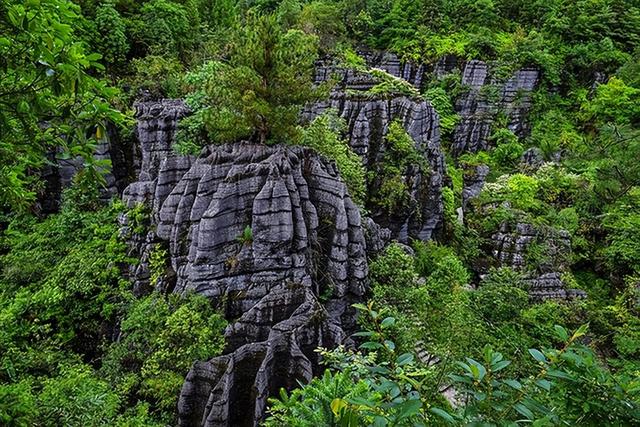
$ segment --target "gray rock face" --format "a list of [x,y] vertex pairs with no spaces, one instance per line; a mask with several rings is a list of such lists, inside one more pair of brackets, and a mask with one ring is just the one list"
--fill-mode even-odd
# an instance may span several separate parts
[[186,379],[179,401],[180,426],[231,426],[256,425],[263,418],[267,399],[282,387],[293,388],[297,380],[308,381],[317,369],[317,357],[313,350],[319,346],[333,347],[343,342],[356,325],[351,303],[361,300],[367,288],[367,240],[380,243],[385,237],[382,231],[369,226],[366,237],[360,212],[349,196],[334,164],[303,147],[267,146],[243,143],[206,147],[198,157],[176,157],[170,149],[176,119],[185,112],[181,103],[164,102],[138,105],[139,124],[138,132],[142,145],[140,181],[129,185],[123,197],[129,206],[141,201],[150,206],[155,231],[138,242],[143,262],[151,244],[163,244],[168,248],[173,279],[162,283],[163,289],[177,293],[196,292],[219,302],[231,323],[225,332],[226,346],[223,356],[196,363]]
[[[123,189],[129,176],[130,168],[130,150],[124,143],[113,126],[107,126],[107,137],[96,146],[93,157],[97,161],[105,163],[103,176],[105,181],[103,186],[100,190],[100,198],[106,201],[120,193]],[[70,186],[74,177],[83,167],[84,161],[81,157],[71,158],[62,158],[62,149],[50,151],[47,157],[49,162],[41,171],[40,175],[44,182],[44,190],[39,199],[39,208],[44,213],[51,213],[56,212],[60,209],[62,191]]]
[[[367,50],[362,49],[357,51],[358,55],[363,58],[368,66],[383,70],[395,77],[400,78],[410,83],[419,89],[422,85],[427,74],[427,67],[423,64],[417,64],[410,62],[401,61],[397,55],[391,52]],[[329,80],[330,77],[337,78],[341,87],[356,90],[363,90],[368,89],[375,83],[373,78],[369,74],[343,68],[337,67],[333,58],[328,58],[317,63],[315,79],[316,83],[320,83]]]
[[[583,291],[568,289],[562,280],[562,272],[568,271],[568,259],[571,253],[571,243],[569,233],[564,230],[547,229],[543,230],[527,223],[517,223],[514,228],[510,228],[507,224],[503,224],[500,230],[492,236],[493,255],[500,265],[510,267],[525,273],[530,295],[534,300],[579,298],[585,296]],[[535,258],[535,268],[531,268],[532,258]]]
[[531,106],[530,93],[536,86],[539,80],[539,70],[527,68],[516,71],[503,85],[491,77],[489,65],[481,61],[473,60],[466,63],[462,73],[462,85],[468,88],[468,92],[459,98],[456,102],[455,108],[461,119],[454,131],[453,140],[451,150],[454,155],[458,155],[468,152],[472,153],[489,148],[489,139],[494,121],[497,115],[501,111],[506,115],[508,122],[507,127],[518,136],[524,136],[529,131],[526,119],[526,115]]
[[[402,179],[410,190],[413,206],[400,213],[389,214],[383,211],[369,200],[366,205],[376,223],[391,230],[392,237],[402,242],[407,242],[409,238],[431,239],[443,224],[443,204],[441,194],[445,165],[444,158],[440,145],[439,118],[430,102],[410,99],[404,96],[371,98],[354,92],[370,89],[374,82],[370,75],[349,70],[338,70],[341,75],[341,81],[328,100],[309,107],[303,113],[304,119],[310,120],[331,108],[346,121],[348,142],[355,152],[360,155],[367,170],[375,177],[381,168],[386,147],[385,137],[392,121],[398,120],[413,140],[418,151],[423,154],[429,167],[429,171],[421,171],[416,167],[406,171]],[[392,74],[419,85],[424,74],[424,67],[400,63],[395,55],[371,54],[365,58],[373,64],[386,69]],[[330,66],[322,66],[317,69],[316,81],[321,82],[336,70]],[[374,179],[369,182],[369,195],[376,193],[371,189],[379,187],[380,182]]]
[[526,150],[523,154],[521,160],[521,164],[523,169],[530,170],[536,170],[540,168],[544,163],[544,159],[542,151],[538,147],[533,147]]
[[470,200],[478,196],[481,192],[484,186],[486,177],[487,177],[490,171],[489,167],[486,165],[480,165],[469,168],[464,171],[463,179],[462,208],[463,212],[466,210]]

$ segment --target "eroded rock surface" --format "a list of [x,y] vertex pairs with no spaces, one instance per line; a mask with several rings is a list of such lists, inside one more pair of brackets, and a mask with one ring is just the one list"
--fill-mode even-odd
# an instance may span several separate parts
[[524,272],[529,289],[529,293],[534,300],[579,298],[585,296],[584,292],[578,290],[568,289],[562,279],[562,273],[568,271],[569,258],[571,254],[571,244],[570,235],[567,231],[548,228],[543,229],[528,223],[518,223],[512,228],[506,223],[501,226],[500,230],[491,237],[494,257],[500,266],[506,266]]
[[[303,115],[306,120],[310,120],[329,109],[335,110],[347,123],[346,136],[351,147],[362,157],[364,165],[373,177],[378,176],[387,147],[385,137],[393,120],[398,120],[415,143],[415,147],[425,158],[429,170],[421,170],[416,166],[405,171],[403,181],[410,190],[412,205],[401,212],[388,213],[369,200],[366,204],[375,222],[391,230],[392,237],[402,242],[407,242],[409,238],[432,239],[442,226],[443,216],[442,188],[445,171],[444,157],[440,145],[439,118],[433,106],[427,101],[400,96],[371,95],[364,93],[376,83],[370,74],[351,70],[337,69],[330,63],[317,67],[316,82],[326,81],[333,74],[339,76],[339,82],[329,100],[315,104],[306,109]],[[421,85],[425,72],[423,66],[400,62],[396,55],[389,54],[364,52],[363,55],[370,65],[382,69],[417,86]],[[377,179],[370,179],[368,195],[375,194],[372,190],[381,184]]]
[[[98,169],[103,171],[104,182],[100,188],[100,198],[106,201],[121,193],[130,177],[131,147],[123,141],[114,126],[110,125],[107,129],[106,136],[101,142],[97,144],[93,155]],[[44,184],[44,188],[39,198],[39,208],[42,213],[54,213],[60,209],[62,192],[71,185],[74,177],[84,166],[84,161],[82,157],[68,158],[62,156],[62,148],[48,152],[47,158],[48,162],[40,172]]]
[[[194,291],[220,303],[230,324],[225,332],[226,346],[223,356],[196,363],[185,381],[179,402],[180,424],[186,426],[232,426],[255,425],[263,418],[267,399],[282,387],[293,388],[297,380],[308,381],[317,370],[316,347],[333,347],[343,342],[355,326],[352,303],[361,299],[366,290],[367,269],[365,228],[358,208],[352,201],[333,163],[302,147],[268,146],[243,143],[206,147],[198,157],[177,157],[170,149],[176,119],[183,113],[182,104],[165,102],[137,106],[140,123],[138,130],[142,145],[140,181],[126,188],[124,199],[130,207],[141,201],[150,206],[155,232],[138,242],[139,250],[148,254],[150,246],[161,244],[168,248],[174,280],[163,284],[164,290],[181,293]],[[369,226],[369,241],[384,241],[384,232]]]
[[467,88],[467,92],[456,100],[455,108],[461,119],[454,131],[451,154],[458,155],[468,152],[472,153],[489,148],[490,144],[489,138],[491,134],[493,124],[500,111],[507,117],[507,128],[514,132],[519,137],[525,136],[529,130],[526,115],[531,106],[530,92],[537,86],[539,79],[539,70],[531,68],[526,68],[516,71],[505,83],[501,83],[491,76],[490,68],[484,61],[473,60],[466,63],[463,69],[461,81],[462,85]]

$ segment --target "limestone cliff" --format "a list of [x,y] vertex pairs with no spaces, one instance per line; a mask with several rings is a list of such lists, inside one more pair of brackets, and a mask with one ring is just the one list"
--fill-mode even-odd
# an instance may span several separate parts
[[333,347],[343,342],[354,327],[354,314],[351,304],[361,299],[366,291],[367,266],[365,229],[359,210],[352,201],[333,163],[302,147],[268,146],[245,143],[206,147],[198,157],[178,157],[168,149],[176,121],[184,111],[182,103],[165,101],[159,104],[141,104],[137,105],[142,153],[141,180],[125,189],[124,200],[131,206],[142,201],[150,206],[155,232],[138,247],[148,253],[150,245],[165,244],[169,249],[173,282],[163,282],[165,290],[180,293],[194,291],[220,303],[230,324],[225,335],[227,345],[223,356],[195,364],[184,385],[179,406],[181,425],[225,426],[254,425],[263,417],[267,398],[283,387],[291,388],[301,381],[309,380],[317,369],[317,357],[313,350],[319,346]]
[[[365,92],[377,82],[369,73],[336,67],[331,61],[319,65],[316,71],[316,83],[332,78],[337,79],[337,84],[328,100],[308,107],[303,115],[306,120],[310,120],[328,109],[334,109],[347,123],[347,140],[356,153],[362,157],[364,166],[372,177],[378,176],[383,164],[383,158],[387,149],[385,137],[393,120],[399,121],[413,140],[416,148],[424,157],[429,170],[421,170],[416,167],[407,168],[402,179],[411,192],[412,206],[400,212],[389,213],[381,209],[369,199],[366,206],[375,222],[391,230],[393,238],[405,243],[411,238],[427,240],[433,238],[442,226],[443,215],[442,189],[445,172],[444,156],[440,146],[439,118],[434,108],[428,101],[391,94],[370,95]],[[382,69],[419,87],[425,74],[425,66],[401,62],[395,54],[362,51],[362,55],[372,67]],[[368,195],[373,193],[372,189],[380,185],[378,180],[370,179]]]

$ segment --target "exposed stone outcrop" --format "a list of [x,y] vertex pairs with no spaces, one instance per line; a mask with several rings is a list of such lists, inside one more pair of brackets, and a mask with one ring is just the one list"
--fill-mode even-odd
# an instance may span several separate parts
[[[394,53],[383,51],[377,51],[366,49],[361,49],[357,51],[359,56],[365,60],[367,66],[379,69],[384,71],[395,77],[403,79],[413,85],[417,88],[421,88],[428,71],[425,64],[416,64],[412,62],[403,61]],[[315,78],[316,84],[329,80],[329,78],[338,78],[339,87],[355,90],[364,90],[370,88],[375,82],[371,75],[361,72],[336,66],[334,58],[327,58],[317,64]]]
[[490,170],[487,165],[468,166],[464,171],[463,177],[462,208],[463,212],[466,210],[470,200],[478,196],[484,187],[486,177],[488,176]]
[[489,148],[489,139],[494,121],[497,115],[501,111],[506,115],[508,123],[507,127],[518,136],[525,136],[528,131],[526,115],[531,105],[530,94],[539,82],[539,70],[531,68],[526,68],[516,71],[503,85],[491,76],[490,67],[483,61],[473,60],[466,63],[462,73],[461,84],[469,89],[466,93],[456,100],[455,108],[461,119],[454,131],[453,140],[451,150],[454,155],[459,155],[466,152],[474,153]]
[[534,171],[540,168],[544,163],[544,159],[542,151],[538,147],[533,147],[526,150],[523,154],[521,160],[521,165],[524,170]]
[[[321,82],[329,78],[335,72],[341,79],[328,100],[308,107],[302,116],[308,121],[330,109],[335,110],[347,123],[347,136],[350,146],[363,158],[363,163],[372,177],[378,176],[386,149],[385,137],[392,121],[398,120],[413,140],[418,151],[423,154],[430,169],[421,171],[417,166],[408,169],[402,179],[410,190],[413,205],[399,213],[384,212],[370,200],[365,204],[376,223],[390,229],[394,238],[404,243],[410,238],[431,239],[443,224],[443,205],[441,193],[445,171],[444,157],[440,146],[439,119],[434,107],[428,101],[411,99],[405,96],[370,96],[363,93],[376,83],[370,74],[351,70],[337,69],[330,63],[317,67],[316,81]],[[364,56],[370,64],[419,86],[424,75],[424,67],[400,62],[396,55],[364,52]],[[380,182],[374,178],[370,180],[368,194],[374,194],[373,189],[379,187]]]
[[534,300],[557,299],[566,299],[584,297],[584,292],[578,290],[568,289],[562,279],[562,273],[568,270],[568,264],[571,251],[570,234],[564,230],[537,227],[528,223],[517,223],[513,228],[505,223],[491,238],[493,249],[492,255],[497,261],[499,266],[507,266],[523,272],[529,289],[529,293]]
[[[315,350],[318,346],[332,347],[344,342],[348,333],[354,329],[354,312],[350,304],[361,299],[366,289],[367,266],[365,229],[358,208],[351,200],[334,164],[303,147],[268,146],[245,143],[206,147],[198,157],[177,157],[170,148],[175,122],[185,111],[182,103],[164,102],[138,105],[139,126],[138,133],[142,147],[140,181],[128,186],[123,198],[130,207],[141,201],[150,206],[155,231],[138,242],[139,251],[147,254],[151,245],[163,244],[168,248],[174,281],[163,283],[165,290],[181,293],[192,291],[209,297],[221,304],[230,324],[225,332],[226,346],[223,356],[196,363],[185,381],[179,402],[180,424],[186,426],[231,426],[254,425],[263,417],[267,399],[282,387],[293,388],[297,380],[308,381],[318,368]],[[366,234],[371,242],[384,241],[384,232],[370,225]]]

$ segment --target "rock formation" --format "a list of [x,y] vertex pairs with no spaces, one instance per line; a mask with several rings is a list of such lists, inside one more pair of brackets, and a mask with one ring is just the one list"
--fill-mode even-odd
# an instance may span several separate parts
[[[346,136],[350,145],[363,159],[363,163],[372,176],[376,176],[381,168],[386,147],[385,137],[392,121],[398,120],[415,143],[416,149],[424,155],[429,171],[422,171],[417,168],[408,169],[403,178],[416,205],[400,214],[390,214],[369,201],[365,204],[376,223],[390,229],[394,238],[402,242],[407,242],[409,238],[430,239],[441,229],[443,218],[443,205],[441,193],[445,171],[444,157],[440,145],[439,120],[434,108],[428,101],[412,99],[405,96],[371,96],[365,93],[375,84],[375,79],[367,73],[337,68],[329,63],[317,67],[316,78],[317,84],[335,75],[339,81],[328,101],[321,102],[307,108],[302,116],[308,121],[331,108],[346,121],[348,131]],[[424,67],[400,62],[397,56],[390,54],[361,52],[370,65],[385,70],[391,74],[419,86],[424,76]],[[376,186],[380,183],[372,180],[369,185]]]
[[469,90],[456,101],[455,108],[461,119],[454,131],[451,153],[457,155],[467,152],[473,153],[489,148],[489,138],[492,130],[492,126],[499,112],[503,113],[507,118],[507,127],[517,135],[521,137],[526,135],[528,131],[526,115],[531,105],[530,94],[537,84],[539,79],[539,70],[527,68],[516,71],[503,85],[496,78],[491,77],[490,68],[484,61],[472,60],[465,64],[462,74],[461,84]]
[[[352,201],[334,163],[305,148],[240,143],[205,147],[198,156],[178,156],[171,150],[178,120],[190,112],[183,102],[168,100],[137,103],[139,153],[134,157],[139,179],[127,187],[122,198],[131,207],[140,203],[148,207],[152,227],[146,235],[134,237],[131,243],[142,261],[131,272],[140,294],[154,286],[165,292],[194,292],[207,296],[219,305],[230,323],[225,332],[226,348],[221,356],[194,364],[184,383],[179,402],[179,423],[184,426],[253,426],[263,419],[268,398],[282,387],[291,388],[317,374],[318,362],[315,350],[318,346],[332,347],[347,341],[356,324],[351,303],[362,300],[367,289],[367,255],[381,251],[390,239],[432,238],[442,224],[442,183],[445,172],[436,111],[427,101],[400,96],[367,96],[366,91],[375,83],[369,74],[338,69],[341,82],[328,100],[306,108],[303,119],[310,120],[332,107],[347,123],[349,144],[360,155],[366,168],[375,175],[385,152],[385,136],[393,119],[401,123],[430,167],[427,171],[409,167],[404,178],[418,207],[395,217],[371,208],[372,218],[363,219],[357,206]],[[419,87],[425,76],[425,67],[401,63],[396,56],[372,53],[365,56],[368,62]],[[527,238],[506,231],[495,239],[500,244],[495,257],[505,263],[514,261]],[[158,246],[167,249],[170,265],[161,280],[150,284],[149,261],[151,252]],[[478,167],[476,183],[468,183],[467,199],[477,195],[488,170]],[[318,68],[318,83],[337,70],[329,65]],[[519,84],[517,78],[512,85],[506,84],[503,98],[513,102],[508,96]],[[478,85],[486,83],[471,70],[467,80]],[[553,278],[540,275],[539,281]]]
[[[358,209],[351,200],[334,164],[303,147],[266,146],[244,143],[206,147],[198,157],[177,157],[170,149],[176,121],[186,111],[180,102],[138,104],[138,133],[142,150],[140,180],[126,188],[124,198],[129,207],[141,201],[150,206],[155,232],[138,243],[143,253],[153,244],[165,244],[169,251],[173,282],[163,284],[166,290],[179,293],[196,292],[217,301],[231,322],[225,333],[226,347],[223,356],[196,363],[185,381],[179,402],[180,424],[187,426],[231,426],[254,425],[264,416],[267,398],[283,387],[295,387],[297,380],[308,381],[317,369],[317,357],[313,350],[319,346],[333,347],[343,342],[354,327],[354,314],[351,304],[361,299],[366,290],[367,265],[365,229]],[[370,239],[381,240],[380,231],[369,225]]]
[[[106,201],[121,193],[126,184],[131,172],[130,162],[131,158],[129,147],[120,137],[116,129],[112,126],[108,126],[106,138],[96,145],[93,157],[98,162],[98,166],[104,168],[104,182],[100,190],[100,197]],[[59,210],[61,201],[62,191],[71,185],[73,178],[83,167],[84,162],[81,157],[71,158],[63,158],[61,149],[51,151],[48,155],[48,164],[41,170],[40,174],[44,183],[44,189],[39,199],[39,208],[44,213],[53,213]]]
[[550,228],[543,229],[528,223],[518,223],[512,228],[506,223],[501,226],[500,230],[491,237],[492,255],[497,261],[499,266],[507,266],[523,272],[529,289],[529,293],[533,300],[558,299],[568,299],[584,297],[584,292],[572,289],[568,289],[562,279],[562,273],[568,270],[569,258],[571,254],[571,243],[569,233],[564,230],[558,230]]

